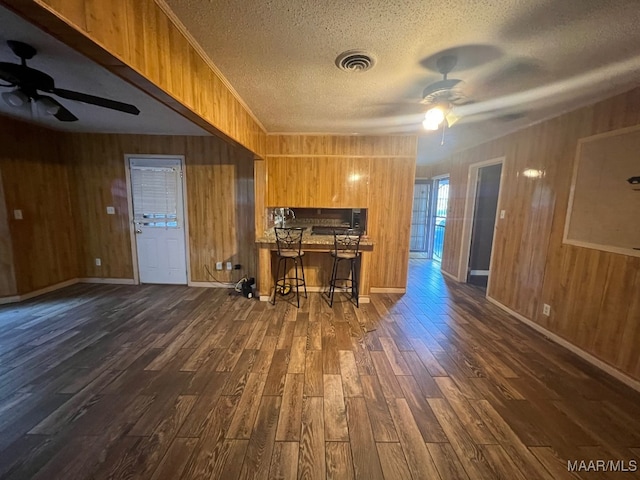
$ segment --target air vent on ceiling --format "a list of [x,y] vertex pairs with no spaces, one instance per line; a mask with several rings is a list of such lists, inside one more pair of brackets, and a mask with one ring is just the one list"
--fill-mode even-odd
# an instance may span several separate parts
[[342,53],[335,59],[336,66],[342,70],[349,72],[363,72],[372,68],[375,63],[375,57],[371,54],[361,50],[350,50]]

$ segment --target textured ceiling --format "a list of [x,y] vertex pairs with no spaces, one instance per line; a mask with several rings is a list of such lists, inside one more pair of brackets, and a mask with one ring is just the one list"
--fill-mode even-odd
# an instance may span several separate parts
[[[419,103],[423,87],[442,78],[435,69],[435,60],[445,52],[455,52],[459,61],[449,77],[464,79],[463,91],[473,103],[456,109],[462,120],[447,131],[444,148],[440,146],[441,133],[422,134],[419,161],[435,160],[453,149],[463,148],[633,87],[640,77],[640,6],[637,0],[533,0],[517,2],[512,0],[395,0],[318,1],[314,0],[164,0],[270,133],[278,132],[369,133],[418,133],[424,107]],[[337,69],[333,61],[342,51],[363,48],[377,57],[376,67],[366,72],[348,73]]]
[[[135,116],[70,100],[58,99],[62,104],[80,119],[76,122],[60,122],[48,115],[40,115],[35,108],[17,109],[0,100],[0,114],[9,116],[63,131],[106,133],[205,135],[209,134],[170,109],[53,38],[4,8],[0,7],[0,61],[6,62],[19,63],[19,59],[13,53],[6,44],[6,40],[18,40],[28,43],[38,49],[38,54],[27,63],[30,67],[44,71],[54,78],[57,87],[105,97],[136,105],[141,111],[140,115]],[[10,90],[6,88],[0,88],[2,92]]]
[[[434,161],[450,153],[637,86],[640,78],[640,7],[637,0],[598,1],[592,0],[531,0],[523,3],[504,0],[427,1],[297,1],[165,0],[172,11],[270,133],[294,133],[384,134],[401,133],[420,134],[418,162]],[[18,61],[5,44],[6,39],[26,40],[40,51],[29,64],[54,76],[58,87],[104,96],[137,105],[143,113],[137,117],[67,100],[59,100],[81,120],[66,124],[29,110],[17,111],[0,100],[0,114],[15,116],[61,130],[95,132],[207,135],[204,130],[56,40],[0,7],[0,61]],[[441,147],[442,132],[426,133],[419,128],[425,107],[420,102],[423,88],[441,77],[434,64],[445,53],[454,53],[459,61],[449,77],[463,79],[462,90],[473,103],[455,108],[461,120],[447,131]],[[362,73],[347,73],[336,68],[334,61],[341,51],[364,48],[378,60],[373,69]]]

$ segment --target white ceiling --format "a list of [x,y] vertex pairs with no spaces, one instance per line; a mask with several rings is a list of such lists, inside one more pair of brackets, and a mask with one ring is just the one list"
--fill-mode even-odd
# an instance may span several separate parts
[[[531,0],[522,3],[511,0],[355,0],[351,2],[306,0],[165,0],[176,16],[270,133],[315,133],[366,134],[421,133],[418,162],[424,163],[442,158],[450,152],[474,145],[544,119],[638,86],[640,77],[640,9],[637,0]],[[30,111],[17,111],[0,100],[0,114],[15,116],[61,130],[92,132],[203,135],[209,134],[173,111],[0,6],[0,61],[18,61],[5,44],[5,39],[27,41],[40,51],[28,64],[55,77],[56,86],[135,104],[143,112],[138,117],[63,99],[58,99],[81,120],[66,124]],[[425,107],[420,103],[423,87],[442,78],[434,66],[438,57],[453,52],[459,61],[449,77],[464,79],[463,90],[472,103],[455,109],[461,120],[448,131],[441,147],[441,132],[427,134],[419,128]],[[363,49],[372,53],[378,61],[371,71],[349,74],[336,68],[334,61],[343,50]]]
[[[0,100],[0,114],[24,120],[62,131],[143,134],[205,135],[210,134],[141,91],[40,30],[4,8],[0,7],[0,61],[16,63],[20,61],[6,45],[6,40],[19,40],[34,46],[38,51],[37,55],[26,63],[31,67],[43,71],[53,77],[57,87],[104,97],[136,105],[141,111],[140,115],[136,116],[61,98],[56,99],[80,119],[75,122],[60,122],[50,115],[41,115],[35,108],[17,109]],[[0,88],[2,92],[11,90],[7,88]]]
[[[453,150],[474,144],[637,86],[640,70],[640,6],[637,0],[429,0],[353,0],[268,0],[164,0],[270,133],[278,132],[369,133],[418,133],[424,107],[420,103],[423,87],[442,78],[435,68],[435,60],[447,51],[458,55],[458,64],[449,77],[465,80],[464,91],[475,103],[456,109],[462,120],[446,132],[445,147],[440,147],[440,133],[421,134],[419,162],[434,160]],[[378,63],[368,72],[348,73],[337,69],[333,62],[342,51],[361,48],[374,54]]]

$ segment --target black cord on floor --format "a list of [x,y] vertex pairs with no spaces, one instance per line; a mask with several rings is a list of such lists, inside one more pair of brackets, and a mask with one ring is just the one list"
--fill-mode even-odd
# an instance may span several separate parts
[[212,273],[209,268],[207,264],[205,264],[204,267],[209,276],[216,282],[220,284],[223,284],[231,286],[235,286],[237,282],[233,282],[221,281],[216,278]]

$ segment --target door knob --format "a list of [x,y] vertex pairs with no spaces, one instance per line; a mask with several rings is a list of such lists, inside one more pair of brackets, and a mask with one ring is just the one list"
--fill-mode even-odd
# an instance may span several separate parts
[[136,228],[135,233],[137,234],[141,234],[142,232],[142,230],[138,228]]

